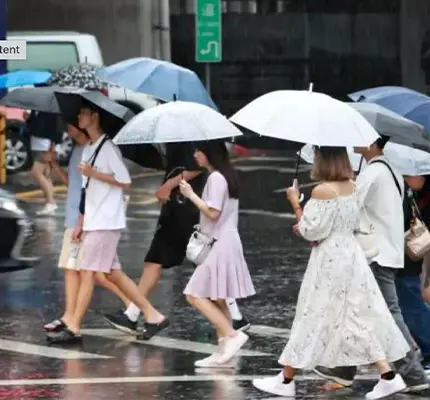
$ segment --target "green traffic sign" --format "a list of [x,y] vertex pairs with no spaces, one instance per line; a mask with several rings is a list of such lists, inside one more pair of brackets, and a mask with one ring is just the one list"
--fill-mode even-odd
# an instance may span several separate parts
[[196,62],[209,63],[221,62],[222,58],[222,17],[221,0],[196,0],[196,7],[195,29],[196,37]]

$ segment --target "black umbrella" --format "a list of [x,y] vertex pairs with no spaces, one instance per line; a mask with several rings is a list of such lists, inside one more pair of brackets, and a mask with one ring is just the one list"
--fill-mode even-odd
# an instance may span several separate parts
[[42,87],[22,88],[18,88],[12,91],[11,91],[0,100],[0,105],[43,112],[59,114],[61,113],[55,94],[57,92],[75,93],[80,91],[80,89],[57,87],[56,85],[51,87]]
[[64,120],[69,123],[79,128],[78,121],[78,116],[80,109],[86,107],[89,103],[96,108],[100,116],[100,121],[103,131],[113,138],[118,132],[134,115],[132,111],[110,99],[99,91],[82,91],[78,93],[68,93],[59,91],[55,94]]

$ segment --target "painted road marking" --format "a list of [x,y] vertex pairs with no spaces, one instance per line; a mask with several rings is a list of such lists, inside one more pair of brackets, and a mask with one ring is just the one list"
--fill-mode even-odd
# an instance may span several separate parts
[[254,325],[252,324],[248,332],[258,335],[262,336],[275,337],[279,337],[283,338],[288,339],[288,338],[290,334],[290,329],[271,327],[272,326],[258,325]]
[[[274,171],[280,173],[288,173],[293,174],[296,172],[296,168],[290,167],[269,166],[265,165],[249,165],[245,166],[235,166],[235,169],[242,172],[264,171]],[[298,171],[299,173],[308,171],[308,170],[312,168],[304,167],[299,167]]]
[[[321,182],[310,182],[308,183],[300,184],[300,188],[306,188],[313,187],[319,184]],[[287,188],[287,187],[283,188],[277,189],[273,192],[276,193],[281,193],[286,192]]]
[[51,358],[68,360],[77,359],[110,359],[114,357],[84,352],[56,348],[49,346],[45,346],[32,344],[16,341],[0,339],[0,349],[7,351],[25,354],[46,357]]
[[[35,386],[93,384],[145,383],[168,382],[196,382],[219,381],[250,381],[256,378],[265,378],[269,375],[229,375],[215,374],[213,375],[190,375],[162,376],[108,377],[104,378],[100,377],[76,378],[40,379],[28,379],[0,380],[0,386]],[[313,373],[308,373],[295,376],[295,381],[327,381]],[[363,374],[355,376],[357,380],[366,381],[378,381],[378,373],[372,374]]]
[[[176,339],[166,337],[156,336],[148,341],[143,341],[135,339],[134,337],[120,332],[114,329],[84,329],[80,332],[85,335],[105,338],[109,339],[126,341],[130,342],[159,347],[182,350],[193,352],[208,354],[213,354],[218,347],[209,343],[202,343],[188,340]],[[238,354],[242,356],[250,356],[254,357],[259,356],[268,356],[271,354],[248,350],[243,350]]]

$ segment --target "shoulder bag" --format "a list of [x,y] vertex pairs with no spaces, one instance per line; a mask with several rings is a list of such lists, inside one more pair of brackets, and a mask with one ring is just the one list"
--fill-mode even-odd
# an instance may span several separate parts
[[418,206],[413,195],[409,199],[412,208],[413,216],[412,222],[409,230],[405,234],[405,252],[408,257],[413,261],[418,261],[424,258],[425,255],[430,252],[430,235],[429,231],[424,222]]

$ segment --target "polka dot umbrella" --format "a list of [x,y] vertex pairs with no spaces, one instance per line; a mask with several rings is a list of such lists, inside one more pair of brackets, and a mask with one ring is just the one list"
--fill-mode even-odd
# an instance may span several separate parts
[[70,65],[53,73],[52,77],[48,83],[49,85],[53,85],[67,87],[74,87],[89,90],[101,90],[107,89],[107,84],[97,77],[96,77],[95,73],[99,66],[87,63],[79,63]]

